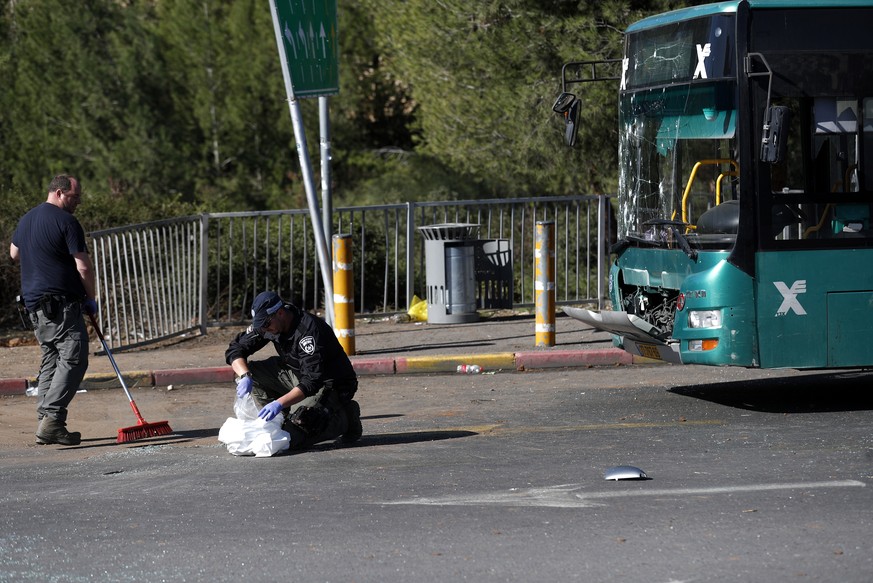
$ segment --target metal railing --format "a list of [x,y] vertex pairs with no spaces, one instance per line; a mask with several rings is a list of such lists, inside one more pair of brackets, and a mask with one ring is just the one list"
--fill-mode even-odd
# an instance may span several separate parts
[[201,328],[202,298],[201,289],[203,265],[200,252],[204,243],[200,220],[195,216],[99,231],[90,234],[96,273],[100,325],[111,347],[134,347]]
[[[206,334],[207,327],[240,324],[250,319],[249,306],[256,293],[270,288],[307,310],[323,307],[323,288],[308,209],[276,211],[212,213],[89,232],[97,275],[101,325],[111,348],[132,348],[194,331]],[[558,303],[603,303],[607,243],[611,234],[609,197],[605,195],[408,203],[334,208],[332,232],[351,235],[353,246],[356,314],[405,312],[415,294],[425,299],[424,243],[416,227],[440,223],[478,223],[480,239],[507,240],[512,253],[514,306],[533,306],[533,253],[536,221],[556,222],[556,296]]]

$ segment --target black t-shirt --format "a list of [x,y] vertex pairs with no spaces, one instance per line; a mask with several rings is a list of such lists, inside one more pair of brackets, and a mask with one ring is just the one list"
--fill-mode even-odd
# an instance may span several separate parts
[[22,293],[26,307],[30,310],[36,310],[41,297],[48,294],[66,296],[70,298],[85,298],[85,288],[75,263],[74,254],[87,251],[84,232],[78,220],[70,213],[52,204],[46,202],[32,209],[21,218],[11,241],[19,249],[20,258]]

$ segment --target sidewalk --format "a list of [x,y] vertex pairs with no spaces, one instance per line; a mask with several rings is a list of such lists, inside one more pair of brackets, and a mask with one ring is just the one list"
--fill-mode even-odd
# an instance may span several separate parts
[[[350,358],[359,375],[377,374],[454,373],[459,364],[478,364],[486,373],[494,370],[515,371],[560,367],[614,366],[642,360],[613,347],[610,335],[593,329],[561,313],[556,317],[556,342],[554,347],[535,347],[535,316],[513,313],[483,314],[479,322],[463,324],[434,324],[410,322],[396,322],[379,316],[359,318],[356,322],[356,354]],[[209,329],[208,334],[170,340],[159,345],[127,351],[115,351],[113,355],[129,388],[149,386],[162,387],[186,385],[232,383],[234,374],[224,361],[224,352],[230,340],[244,328]],[[40,359],[39,347],[35,344],[0,348],[0,395],[22,394],[37,375]],[[92,353],[82,389],[121,388],[107,356]],[[274,354],[273,348],[267,347],[262,352],[265,357]],[[92,339],[91,351],[100,349],[99,342]]]

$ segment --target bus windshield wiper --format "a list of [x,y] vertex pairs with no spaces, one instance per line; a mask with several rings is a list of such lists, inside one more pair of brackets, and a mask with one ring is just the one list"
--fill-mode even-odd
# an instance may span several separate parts
[[694,261],[696,261],[698,255],[697,250],[692,248],[686,236],[676,225],[670,227],[671,230],[680,248],[688,257]]
[[660,239],[663,243],[669,247],[669,243],[671,239],[675,240],[679,248],[691,259],[696,261],[698,253],[696,249],[693,249],[683,231],[687,228],[687,224],[682,221],[663,219],[652,219],[642,224],[645,226],[650,226],[654,228],[647,233],[654,233],[653,239]]
[[666,246],[665,242],[660,240],[648,238],[645,236],[638,234],[629,234],[625,237],[620,239],[614,244],[609,249],[610,254],[620,253],[631,246],[645,246],[662,248]]
[[695,262],[698,255],[697,250],[693,248],[683,231],[687,226],[685,222],[662,219],[653,219],[645,222],[642,226],[651,227],[643,233],[628,234],[610,247],[610,254],[620,253],[631,246],[644,246],[660,248],[673,248],[673,243]]

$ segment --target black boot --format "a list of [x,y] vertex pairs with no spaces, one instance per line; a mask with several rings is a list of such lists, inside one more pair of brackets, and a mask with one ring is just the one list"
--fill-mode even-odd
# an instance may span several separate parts
[[348,421],[347,431],[342,436],[342,441],[347,444],[356,442],[362,437],[362,425],[360,417],[360,409],[359,405],[356,401],[351,400],[344,406]]
[[45,416],[40,423],[36,433],[37,443],[42,445],[49,444],[69,445],[67,446],[79,445],[81,441],[81,432],[68,432],[64,423],[60,422],[53,418]]

